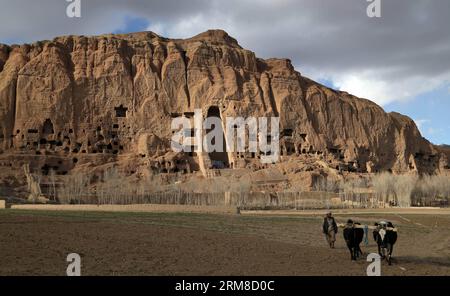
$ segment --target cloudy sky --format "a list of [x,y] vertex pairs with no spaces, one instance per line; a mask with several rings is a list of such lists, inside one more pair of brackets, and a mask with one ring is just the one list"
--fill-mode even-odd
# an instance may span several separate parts
[[407,115],[414,119],[425,137],[437,144],[450,143],[450,0],[381,0],[381,18],[368,18],[366,10],[370,3],[365,0],[186,0],[81,0],[81,18],[70,19],[66,15],[67,0],[0,0],[0,43],[20,43],[52,38],[59,35],[76,34],[89,35],[116,32],[128,32],[150,30],[167,37],[180,38],[190,37],[208,29],[224,29],[244,47],[253,51],[260,57],[286,57],[291,59],[299,72],[329,86],[372,100],[384,107],[386,111],[396,111]]

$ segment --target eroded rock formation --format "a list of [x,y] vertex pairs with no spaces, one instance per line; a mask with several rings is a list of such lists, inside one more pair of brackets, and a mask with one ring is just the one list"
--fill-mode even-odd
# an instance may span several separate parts
[[[419,172],[433,173],[448,169],[449,165],[446,154],[423,138],[412,120],[400,114],[386,112],[373,102],[322,86],[296,72],[288,59],[258,59],[252,51],[241,48],[236,40],[223,31],[213,30],[185,40],[166,39],[150,32],[90,37],[80,36],[68,36],[26,45],[0,46],[0,165],[12,172],[29,163],[32,171],[39,171],[45,176],[51,169],[61,176],[75,169],[93,170],[107,163],[119,163],[128,174],[141,174],[146,170],[161,174],[178,172],[187,174],[211,167],[209,156],[192,153],[175,154],[170,150],[171,118],[182,115],[191,118],[195,108],[201,108],[205,117],[211,107],[220,109],[220,116],[280,116],[281,123],[282,163],[299,160],[317,159],[322,167],[340,172],[345,171],[368,173],[389,170],[396,173]],[[230,154],[227,166],[255,171],[268,167],[259,162],[257,153]]]

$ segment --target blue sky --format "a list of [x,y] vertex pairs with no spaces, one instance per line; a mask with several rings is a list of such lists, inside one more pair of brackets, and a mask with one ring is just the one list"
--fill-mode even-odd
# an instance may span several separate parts
[[405,102],[397,102],[391,103],[384,107],[387,112],[394,111],[407,115],[413,119],[414,119],[424,137],[436,144],[450,144],[450,86],[446,85],[438,89],[413,98]]
[[124,19],[124,25],[123,27],[113,31],[112,33],[118,34],[121,33],[126,33],[144,31],[150,26],[150,22],[147,19],[139,17],[129,16],[125,16]]
[[226,0],[191,0],[187,1],[171,0],[81,0],[83,16],[79,19],[69,19],[65,13],[68,3],[63,0],[0,0],[0,20],[0,43],[28,43],[64,35],[92,35],[108,33],[123,33],[149,30],[168,38],[187,38],[210,29],[222,29],[238,40],[241,46],[255,52],[258,57],[265,58],[275,57],[291,59],[297,70],[303,75],[327,85],[376,102],[389,112],[394,111],[407,115],[416,122],[424,137],[436,144],[450,144],[450,83],[450,4],[448,0],[411,0],[382,1],[381,18],[368,18],[366,11],[368,3],[364,0]]

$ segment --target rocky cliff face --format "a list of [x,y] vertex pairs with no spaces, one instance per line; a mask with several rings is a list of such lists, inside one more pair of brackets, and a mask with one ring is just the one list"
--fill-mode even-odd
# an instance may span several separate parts
[[[389,170],[399,173],[413,171],[432,173],[447,169],[448,163],[446,156],[421,136],[414,122],[407,117],[396,113],[386,113],[373,102],[325,87],[301,75],[287,59],[258,59],[252,51],[241,48],[235,40],[222,30],[206,32],[186,40],[169,40],[150,32],[121,35],[107,35],[94,37],[74,36],[61,37],[28,45],[0,46],[0,165],[13,169],[30,162],[32,168],[46,174],[52,169],[58,174],[66,174],[76,167],[96,168],[106,163],[128,160],[126,166],[130,174],[136,173],[140,167],[148,167],[160,173],[182,172],[189,173],[199,169],[205,160],[197,155],[176,155],[170,151],[171,118],[180,115],[191,117],[194,109],[201,108],[205,117],[211,107],[219,109],[222,118],[229,116],[279,116],[281,121],[283,163],[292,159],[319,159],[329,167],[338,171],[372,172]],[[230,166],[254,170],[263,169],[257,162],[258,155],[229,155]]]

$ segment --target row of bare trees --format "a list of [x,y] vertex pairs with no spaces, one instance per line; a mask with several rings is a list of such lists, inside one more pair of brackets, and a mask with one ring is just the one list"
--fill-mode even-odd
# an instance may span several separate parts
[[369,191],[374,199],[378,201],[391,204],[402,207],[409,207],[412,205],[431,205],[437,201],[446,201],[450,200],[450,175],[424,175],[420,177],[416,175],[396,175],[386,172],[371,176],[370,178],[358,178],[342,181],[338,181],[327,178],[319,178],[314,186],[314,191],[322,191],[340,193],[344,195],[347,200],[357,200],[363,193],[367,196]]
[[57,190],[57,198],[60,203],[67,204],[81,203],[88,204],[123,204],[138,203],[140,198],[144,195],[144,190],[156,190],[155,182],[146,182],[146,184],[130,180],[120,174],[116,168],[110,168],[105,171],[99,181],[93,187],[90,183],[91,176],[79,172],[65,177],[62,183]]
[[[412,205],[429,205],[438,200],[450,200],[450,175],[421,176],[413,175],[395,175],[386,172],[363,178],[355,178],[342,181],[329,178],[319,178],[316,182],[313,189],[317,191],[339,193],[344,196],[346,200],[356,201],[371,198],[374,207],[377,202],[389,203],[402,207],[408,207]],[[143,180],[130,179],[125,177],[115,168],[110,168],[105,171],[95,184],[91,184],[91,176],[81,173],[75,173],[64,177],[58,186],[52,186],[50,189],[53,199],[65,204],[75,203],[96,204],[124,204],[158,202],[154,199],[163,199],[172,200],[186,197],[176,193],[181,189],[175,185],[167,194],[167,188],[163,188],[161,180],[156,176]],[[245,193],[250,191],[250,182],[246,180],[237,180],[231,184],[225,184],[220,192],[232,192]],[[51,175],[50,179],[56,178]]]
[[388,173],[382,173],[374,176],[371,181],[372,181],[373,190],[379,200],[383,201],[387,203],[389,202],[395,205],[402,207],[411,207],[411,197],[412,193],[417,185],[419,178],[415,175],[395,175]]
[[416,185],[412,193],[412,200],[416,203],[422,205],[430,205],[431,202],[436,201],[445,201],[446,205],[450,200],[450,175],[439,175],[431,176],[427,175],[422,177]]
[[394,201],[398,206],[405,207],[411,206],[412,202],[415,205],[431,205],[435,202],[443,201],[447,202],[450,198],[450,175],[424,175],[420,177],[416,175],[393,175],[389,173],[383,173],[375,176],[372,180],[374,191],[377,195],[387,201]]

